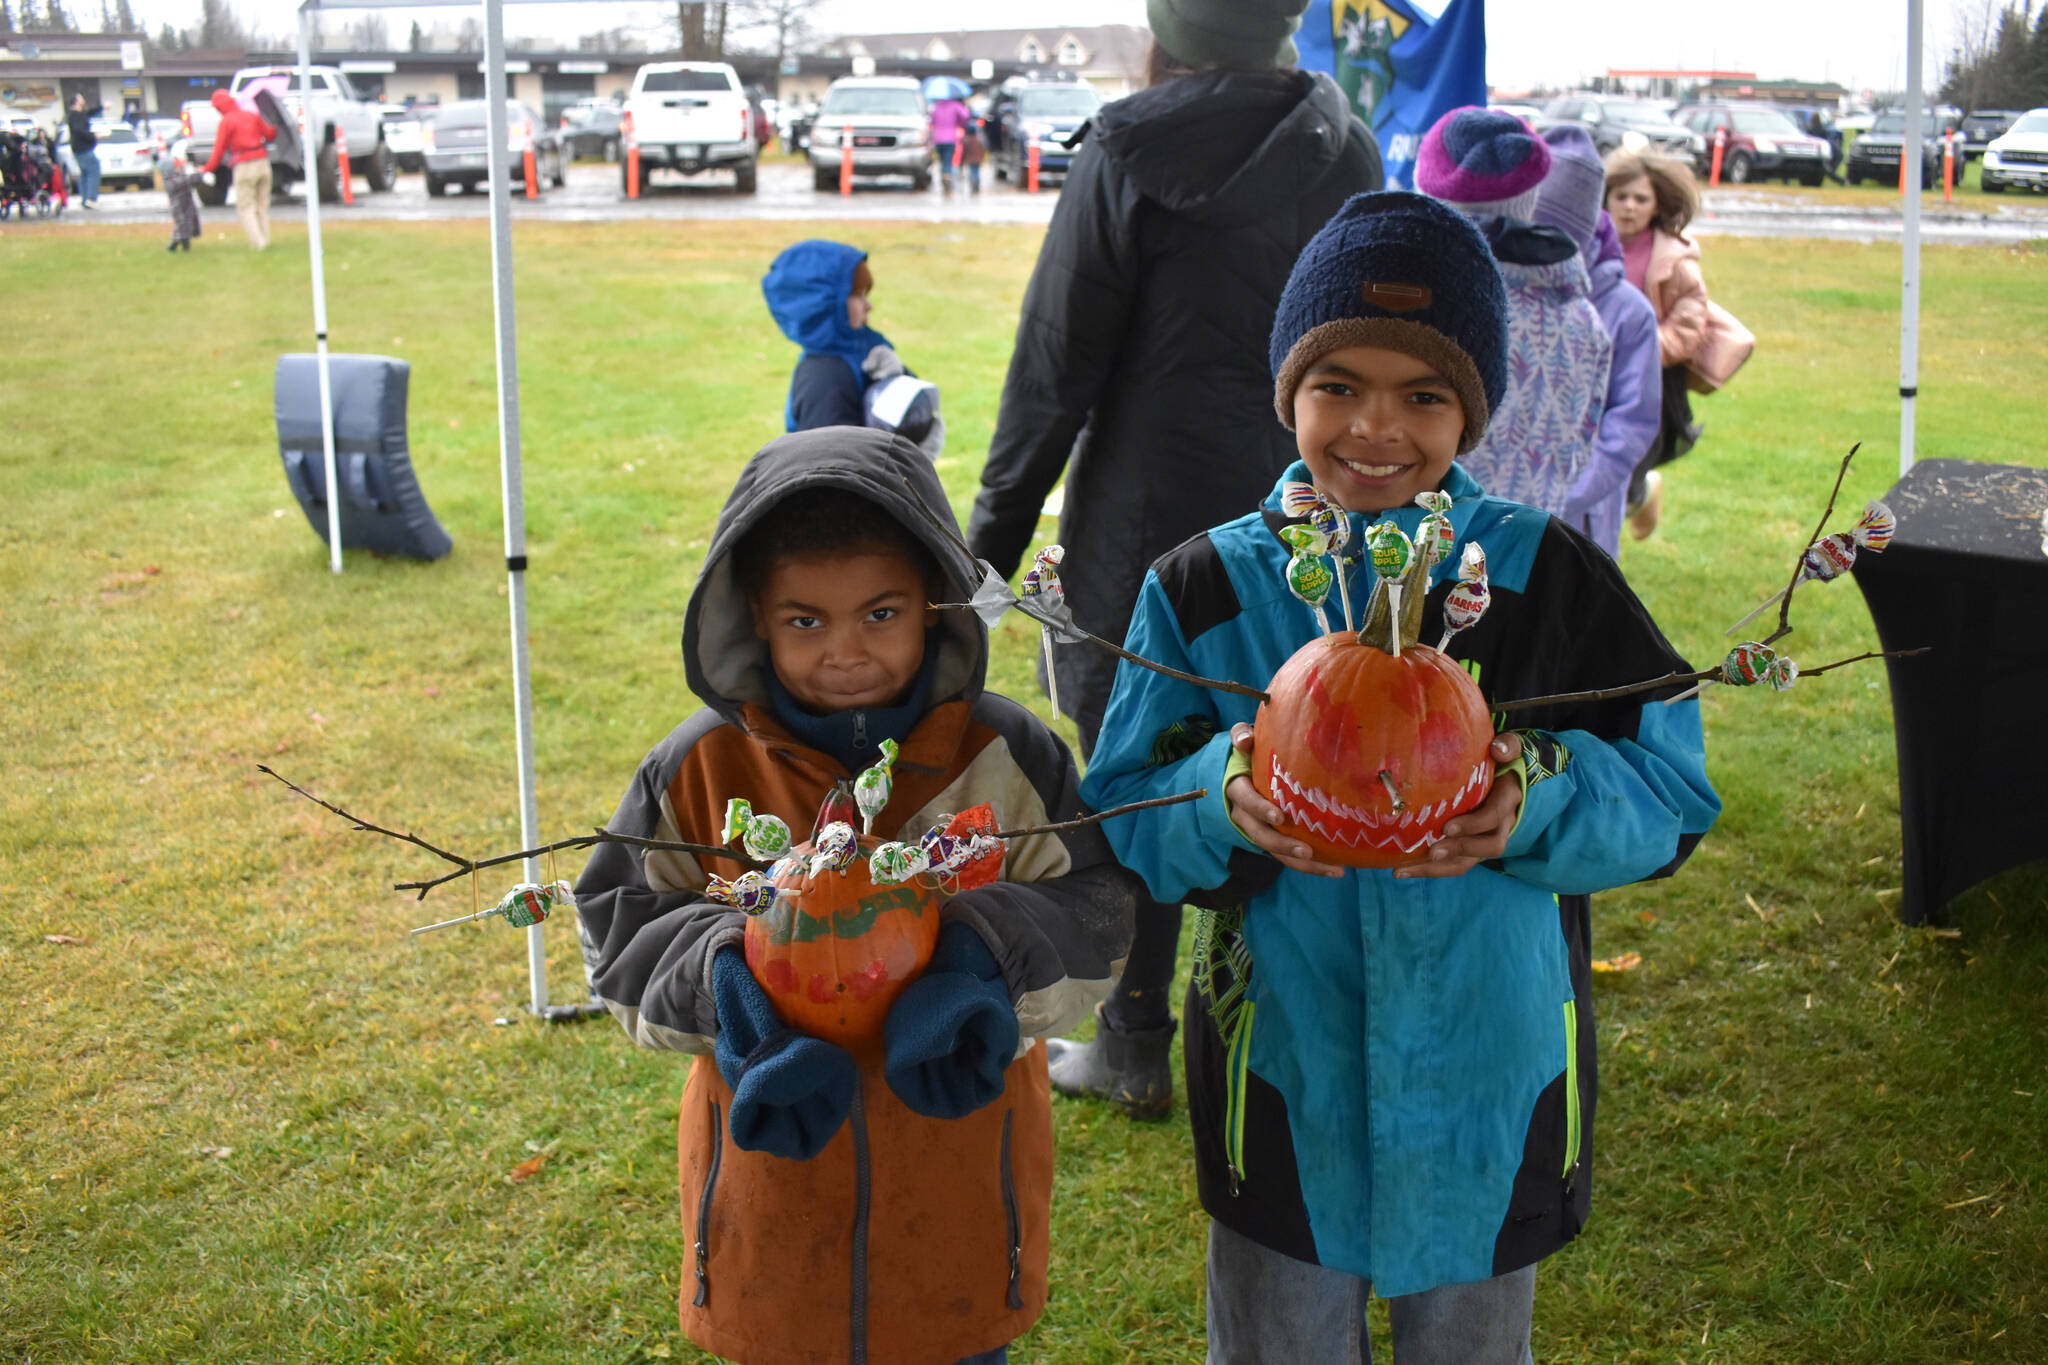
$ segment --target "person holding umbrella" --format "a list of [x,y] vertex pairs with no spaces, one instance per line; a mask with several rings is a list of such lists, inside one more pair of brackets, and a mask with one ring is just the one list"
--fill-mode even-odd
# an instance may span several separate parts
[[923,88],[926,99],[931,102],[930,127],[931,140],[938,160],[943,192],[950,193],[954,186],[954,168],[963,134],[973,126],[973,115],[964,102],[971,89],[956,77],[936,76],[926,80]]

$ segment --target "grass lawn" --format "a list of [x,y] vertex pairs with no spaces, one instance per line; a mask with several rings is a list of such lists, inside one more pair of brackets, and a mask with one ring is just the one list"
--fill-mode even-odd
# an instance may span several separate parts
[[[633,1051],[608,1020],[557,1029],[526,1019],[523,936],[488,926],[408,941],[406,927],[468,910],[460,887],[420,904],[384,888],[435,864],[347,830],[253,771],[259,761],[366,815],[478,854],[517,846],[486,225],[329,224],[330,327],[335,347],[410,357],[414,460],[457,549],[431,567],[351,555],[339,579],[284,488],[270,418],[274,359],[311,342],[303,234],[253,256],[218,214],[191,256],[166,259],[159,227],[0,230],[0,324],[13,342],[0,401],[1,856],[19,913],[0,926],[0,992],[16,1018],[0,1060],[0,1356],[34,1362],[696,1360],[673,1315],[684,1242],[675,1206],[676,1057]],[[1897,926],[1897,799],[1885,673],[1865,665],[1775,695],[1711,690],[1705,703],[1724,819],[1677,878],[1598,899],[1599,949],[1643,964],[1602,978],[1598,1193],[1588,1233],[1543,1268],[1535,1351],[1544,1362],[2036,1362],[2048,1354],[2048,875],[2039,863],[1964,897],[1945,932]],[[522,224],[517,237],[537,747],[543,828],[555,837],[607,817],[640,755],[691,709],[676,649],[684,599],[725,489],[747,454],[778,432],[791,351],[767,321],[756,282],[776,249],[825,228],[765,223]],[[1725,393],[1700,404],[1707,437],[1669,476],[1669,529],[1624,551],[1624,567],[1681,649],[1698,661],[1722,653],[1721,628],[1781,583],[1848,444],[1865,443],[1846,501],[1879,494],[1896,475],[1897,248],[1809,241],[1713,240],[1705,264],[1716,294],[1759,334],[1759,354]],[[1136,1127],[1089,1103],[1060,1103],[1053,1304],[1012,1358],[1061,1362],[1190,1361],[1200,1352],[1203,1218],[1194,1202],[1186,1121]],[[947,396],[947,484],[963,509],[977,481],[1038,229],[861,225],[877,279],[875,321]],[[2048,263],[2021,250],[1928,248],[1923,286],[1920,453],[2038,465]],[[1861,651],[1875,638],[1854,587],[1805,589],[1794,644],[1811,663]],[[1036,635],[1001,631],[992,686],[1026,698]],[[573,933],[550,927],[555,999],[581,995]]]

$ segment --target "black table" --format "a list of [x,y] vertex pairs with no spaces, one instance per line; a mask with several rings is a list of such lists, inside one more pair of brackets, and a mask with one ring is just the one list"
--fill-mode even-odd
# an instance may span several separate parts
[[1946,903],[1973,885],[2025,862],[2048,857],[2048,788],[2039,762],[2023,748],[2048,710],[2048,530],[2048,470],[1947,459],[1920,461],[1885,497],[1898,519],[1896,536],[1884,554],[1860,556],[1853,570],[1885,650],[1932,646],[1930,656],[1887,661],[1893,698],[1901,810],[1904,886],[1898,916],[1906,924],[1939,921]]

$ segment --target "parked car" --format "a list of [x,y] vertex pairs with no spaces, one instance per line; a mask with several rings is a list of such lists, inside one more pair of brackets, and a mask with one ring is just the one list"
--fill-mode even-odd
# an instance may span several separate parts
[[[424,179],[429,195],[444,195],[456,184],[470,191],[484,186],[488,175],[488,102],[483,100],[465,100],[441,107],[431,122],[423,126]],[[507,101],[509,179],[523,185],[525,178],[525,151],[530,142],[534,150],[538,189],[565,184],[564,160],[558,131],[548,128],[531,108],[518,101]]]
[[[1855,185],[1868,178],[1883,184],[1896,184],[1899,177],[1905,126],[1905,112],[1900,110],[1884,110],[1875,117],[1869,130],[1858,137],[1849,150],[1844,172],[1849,184]],[[1935,111],[1928,111],[1921,119],[1921,154],[1923,162],[1923,186],[1940,185],[1943,134],[1954,125]]]
[[1028,171],[1029,148],[1038,146],[1040,176],[1064,178],[1078,148],[1067,147],[1067,140],[1099,110],[1103,100],[1093,86],[1080,82],[1028,82],[1007,86],[998,94],[990,112],[990,153],[996,176],[1022,182]]
[[1718,103],[1681,106],[1674,118],[1703,139],[1699,156],[1710,165],[1713,144],[1718,134],[1726,133],[1721,172],[1726,181],[1739,185],[1767,179],[1795,180],[1810,186],[1819,186],[1833,165],[1833,150],[1828,141],[1803,132],[1785,109],[1774,105],[1750,103]]
[[379,116],[382,123],[384,141],[394,158],[399,169],[407,171],[420,171],[424,164],[423,125],[419,114],[413,109],[395,106],[380,108]]
[[[97,140],[94,150],[100,166],[100,185],[103,190],[128,186],[140,189],[153,188],[155,184],[154,147],[141,141],[132,127],[125,123],[96,119],[90,125]],[[79,174],[75,155],[71,149],[69,123],[59,123],[57,131],[58,161],[65,168],[68,189],[75,190]]]
[[614,163],[620,158],[622,105],[611,99],[581,100],[564,110],[559,131],[563,142],[564,154],[570,159],[598,158]]
[[1988,144],[1982,162],[1980,188],[1987,193],[2003,192],[2008,186],[2036,190],[2048,188],[2048,106],[2031,110],[2017,118],[2007,130]]
[[817,190],[828,191],[838,188],[843,145],[850,138],[854,177],[908,175],[918,190],[929,188],[931,177],[928,110],[917,80],[905,77],[848,77],[833,82],[810,128],[807,154]]
[[1539,132],[1568,122],[1581,124],[1603,156],[1617,150],[1654,151],[1696,162],[1704,147],[1701,137],[1675,122],[1663,106],[1639,98],[1585,93],[1558,96],[1547,103],[1532,123]]
[[2007,132],[2016,121],[2023,116],[2023,111],[2006,109],[1984,109],[1968,113],[1960,120],[1960,128],[1963,135],[1963,154],[1966,161],[1982,157],[1990,143]]
[[1490,103],[1489,108],[1497,112],[1508,113],[1535,126],[1543,116],[1543,111],[1539,106],[1523,103]]
[[178,118],[166,115],[148,116],[132,124],[139,139],[153,147],[159,143],[167,145],[176,140],[182,133],[181,122]]
[[[707,171],[732,170],[737,194],[754,194],[757,187],[757,149],[753,113],[734,68],[726,63],[666,62],[640,66],[625,100],[622,118],[631,118],[632,144],[638,148],[640,182],[645,186],[656,169],[669,169],[687,176]],[[621,190],[630,185],[631,167],[621,160]]]

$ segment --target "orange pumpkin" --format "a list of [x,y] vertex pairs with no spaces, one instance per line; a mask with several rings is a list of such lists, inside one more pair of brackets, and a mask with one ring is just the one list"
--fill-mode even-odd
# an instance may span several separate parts
[[785,1023],[807,1034],[857,1051],[879,1049],[887,1011],[904,988],[921,973],[933,953],[940,926],[940,893],[915,879],[901,885],[877,886],[870,877],[868,856],[881,841],[862,837],[857,854],[842,872],[825,866],[813,876],[808,859],[815,848],[808,841],[776,864],[771,879],[777,894],[768,908],[747,918],[744,942],[746,963]]
[[1448,820],[1482,802],[1490,788],[1494,767],[1487,751],[1494,731],[1483,696],[1461,665],[1427,646],[1405,645],[1398,659],[1346,630],[1309,642],[1273,678],[1255,721],[1252,779],[1257,790],[1283,812],[1282,832],[1310,846],[1318,859],[1353,867],[1388,868],[1424,862]]

